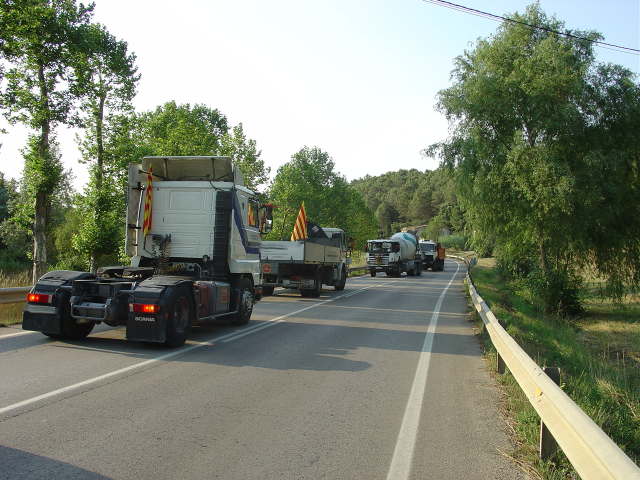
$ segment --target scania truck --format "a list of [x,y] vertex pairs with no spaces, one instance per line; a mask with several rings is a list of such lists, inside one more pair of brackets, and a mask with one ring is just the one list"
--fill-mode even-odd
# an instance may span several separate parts
[[75,271],[51,271],[41,277],[28,295],[23,315],[23,329],[41,332],[51,337],[77,340],[86,337],[97,323],[124,327],[127,340],[162,343],[173,348],[185,342],[193,325],[220,319],[239,325],[249,322],[255,301],[261,296],[260,254],[261,232],[265,233],[272,227],[270,206],[260,206],[254,193],[243,185],[242,174],[227,156],[157,156],[143,158],[141,163],[129,165],[128,178],[125,250],[130,258],[130,265],[99,268],[96,273]]

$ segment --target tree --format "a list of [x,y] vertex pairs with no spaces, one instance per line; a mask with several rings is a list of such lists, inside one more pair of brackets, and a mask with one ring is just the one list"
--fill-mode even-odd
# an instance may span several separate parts
[[222,154],[231,156],[234,162],[240,169],[243,175],[245,184],[247,187],[255,191],[260,185],[264,185],[269,179],[270,168],[264,166],[264,162],[260,157],[261,153],[257,148],[255,140],[248,139],[244,132],[242,122],[232,128],[232,132],[227,132],[222,138]]
[[[486,248],[486,238],[494,239],[496,252],[503,264],[517,265],[527,276],[547,311],[565,314],[579,311],[579,268],[593,261],[617,289],[625,282],[638,284],[640,263],[638,236],[640,206],[637,194],[637,114],[640,95],[632,73],[622,68],[600,66],[595,63],[591,41],[601,37],[595,32],[571,32],[581,39],[554,34],[564,28],[563,23],[544,14],[537,3],[512,16],[516,21],[543,27],[538,29],[506,21],[490,39],[479,40],[475,48],[456,58],[452,86],[440,92],[438,106],[451,122],[452,133],[447,142],[432,146],[428,153],[439,153],[447,165],[456,169],[464,209],[473,221],[474,238]],[[600,262],[598,258],[617,259],[625,265],[623,274]],[[604,231],[616,230],[616,242],[605,242]],[[616,141],[607,137],[615,131]],[[627,222],[612,223],[625,217]],[[529,268],[521,268],[529,260]]]
[[[124,118],[119,118],[113,133],[113,139],[122,142],[130,153],[135,152],[150,155],[229,155],[242,172],[246,185],[254,189],[267,181],[270,169],[264,165],[255,141],[247,137],[241,123],[230,129],[226,118],[220,111],[201,104],[192,106],[188,104],[178,105],[174,102],[168,102],[152,111],[137,114]],[[122,164],[120,168],[126,171],[126,164]],[[131,160],[139,161],[139,157]]]
[[34,200],[33,247],[33,282],[46,271],[47,264],[46,234],[48,224],[50,198],[60,181],[62,170],[58,157],[51,153],[52,131],[57,124],[68,122],[74,98],[70,86],[73,82],[69,75],[75,49],[74,42],[79,27],[89,21],[93,6],[76,5],[73,0],[29,0],[21,2],[0,0],[0,53],[8,66],[5,73],[4,87],[0,95],[0,103],[10,123],[20,122],[39,132],[30,138],[26,153],[24,174],[30,195]]
[[117,182],[112,179],[106,179],[105,163],[113,156],[104,149],[105,133],[105,115],[109,113],[109,118],[118,113],[132,111],[131,102],[135,94],[136,84],[140,77],[136,72],[135,55],[128,52],[127,43],[116,39],[100,24],[88,24],[79,30],[79,47],[75,62],[76,81],[74,85],[74,93],[81,99],[80,120],[86,131],[84,139],[80,144],[84,161],[92,164],[91,171],[91,180],[87,187],[80,206],[84,214],[82,223],[76,235],[75,244],[80,251],[88,254],[90,271],[95,272],[97,255],[117,251],[121,223],[119,215],[114,215],[113,211],[118,208]]
[[[371,212],[364,203],[360,194],[349,185],[346,181],[335,169],[335,164],[328,153],[317,147],[304,147],[293,155],[290,161],[279,168],[270,189],[270,197],[277,207],[274,214],[274,227],[269,239],[289,239],[300,206],[304,201],[308,220],[322,226],[342,228],[359,243],[363,242],[371,231],[375,231],[375,222]],[[354,225],[353,219],[354,215],[356,220]]]

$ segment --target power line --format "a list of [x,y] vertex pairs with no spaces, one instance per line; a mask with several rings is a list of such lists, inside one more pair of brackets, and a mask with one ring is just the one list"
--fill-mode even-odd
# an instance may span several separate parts
[[581,37],[567,32],[562,32],[542,26],[529,24],[525,22],[479,10],[443,0],[422,0],[426,3],[430,3],[436,5],[441,6],[466,13],[500,22],[508,22],[523,25],[532,28],[560,35],[579,40],[584,40],[605,48],[623,53],[636,54],[640,54],[640,49],[633,48]]

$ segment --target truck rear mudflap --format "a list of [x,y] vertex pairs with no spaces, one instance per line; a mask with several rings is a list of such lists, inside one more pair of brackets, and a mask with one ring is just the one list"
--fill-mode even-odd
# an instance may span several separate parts
[[171,276],[156,276],[147,279],[138,284],[130,296],[129,308],[126,325],[126,336],[127,340],[160,343],[166,343],[168,339],[167,333],[170,316],[175,308],[174,299],[176,289],[185,292],[191,292],[193,288],[193,282],[183,277]]
[[47,334],[58,335],[62,333],[62,315],[67,312],[71,285],[74,280],[92,278],[94,276],[86,272],[70,271],[52,271],[41,277],[28,295],[26,304],[23,311],[23,319],[22,326],[23,330],[37,331]]
[[24,330],[37,331],[47,334],[62,334],[60,317],[56,306],[50,305],[27,304],[24,309],[22,327]]

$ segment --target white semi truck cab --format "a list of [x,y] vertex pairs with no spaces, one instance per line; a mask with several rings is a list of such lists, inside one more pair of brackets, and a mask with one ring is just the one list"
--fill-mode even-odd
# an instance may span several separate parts
[[[260,206],[254,193],[243,185],[242,176],[229,157],[212,156],[144,157],[141,163],[129,166],[125,249],[131,260],[130,265],[99,268],[97,273],[69,271],[50,271],[36,283],[28,297],[23,316],[23,329],[43,332],[50,337],[76,339],[85,338],[96,324],[103,322],[112,326],[126,326],[126,337],[130,340],[164,343],[170,347],[184,344],[192,324],[228,318],[233,324],[244,324],[250,320],[254,302],[261,297],[260,234],[269,231],[271,226],[271,207]],[[150,219],[150,229],[144,226]]]

